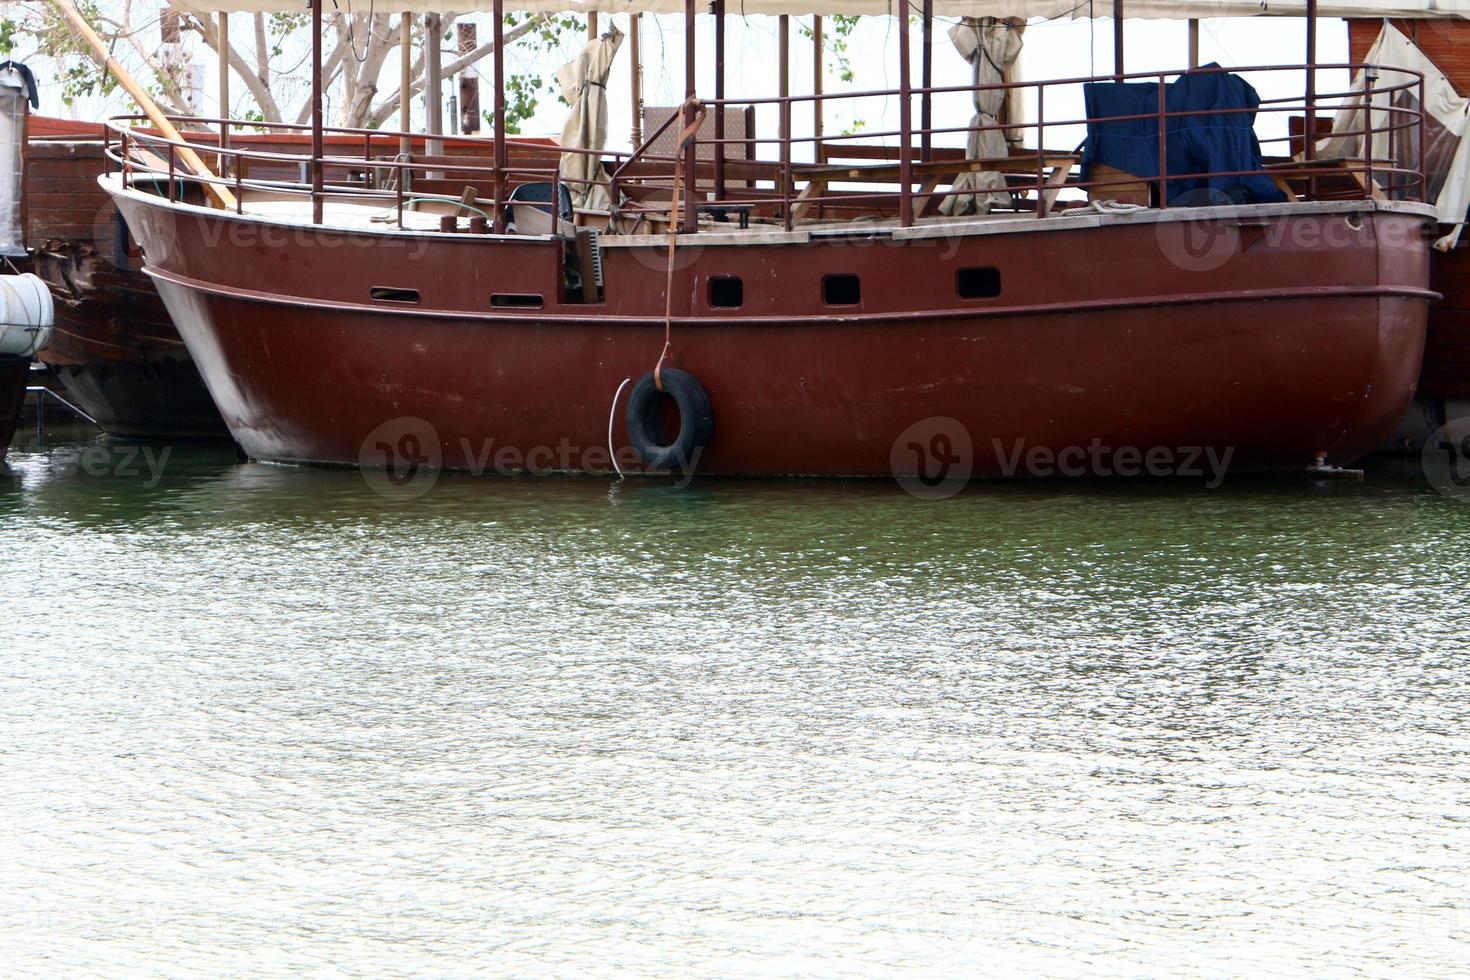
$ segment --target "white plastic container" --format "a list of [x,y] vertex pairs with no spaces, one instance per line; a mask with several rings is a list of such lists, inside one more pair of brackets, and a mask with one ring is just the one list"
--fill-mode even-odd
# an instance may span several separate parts
[[0,275],[0,356],[32,357],[49,343],[54,323],[54,307],[52,297],[44,281],[31,273],[17,275]]

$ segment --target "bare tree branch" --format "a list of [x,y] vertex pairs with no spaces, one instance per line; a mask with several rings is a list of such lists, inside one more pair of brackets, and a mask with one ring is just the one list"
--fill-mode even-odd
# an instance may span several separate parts
[[[231,44],[228,53],[230,66],[243,82],[250,93],[265,120],[271,122],[283,122],[279,106],[269,86],[259,77],[245,57]],[[186,22],[187,28],[198,33],[209,47],[219,54],[219,36],[216,24],[210,18],[190,16]],[[221,106],[221,116],[228,118],[230,114],[229,106]]]
[[[368,128],[380,128],[399,108],[401,82],[399,88],[390,93],[368,117],[364,124]],[[495,51],[495,45],[493,41],[481,45],[472,51],[443,67],[442,75],[447,78],[476,63]],[[529,19],[503,34],[503,41],[508,46],[539,27],[549,18],[544,13]],[[409,98],[413,99],[423,92],[426,82],[422,68],[422,56],[419,56],[412,69],[413,82],[410,87]]]

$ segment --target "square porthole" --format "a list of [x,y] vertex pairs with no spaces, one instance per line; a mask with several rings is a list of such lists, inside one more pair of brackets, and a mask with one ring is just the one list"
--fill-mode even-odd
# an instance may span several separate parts
[[729,276],[710,277],[708,294],[709,306],[716,308],[737,308],[743,305],[743,282],[741,278]]
[[1001,291],[1001,279],[998,269],[993,267],[977,267],[973,268],[961,268],[956,275],[956,286],[959,297],[967,299],[995,298],[999,296]]
[[823,277],[822,284],[824,302],[828,305],[840,305],[847,306],[858,305],[861,300],[860,278],[853,274],[835,274]]

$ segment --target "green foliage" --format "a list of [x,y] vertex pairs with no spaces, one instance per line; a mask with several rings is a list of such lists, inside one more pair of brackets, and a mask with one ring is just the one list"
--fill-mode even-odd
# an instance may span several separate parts
[[[858,15],[839,15],[828,15],[824,20],[823,45],[826,52],[833,56],[837,76],[842,82],[851,83],[855,76],[849,53],[849,40],[860,19]],[[809,40],[814,39],[814,33],[810,25],[800,23],[799,28],[802,35]]]
[[2,19],[0,23],[0,54],[8,58],[13,52],[15,45],[15,38],[18,28],[17,22],[9,19]]
[[[521,132],[521,124],[534,115],[543,86],[543,79],[539,74],[529,73],[515,73],[505,78],[506,106],[506,133],[518,136]],[[493,131],[494,124],[493,112],[488,111],[483,114],[486,122]]]
[[[261,123],[266,123],[265,116],[257,109],[250,109],[240,114],[240,118],[246,121]],[[271,132],[272,128],[266,124],[254,127],[258,132],[267,133]]]
[[[548,15],[525,13],[510,13],[504,18],[504,29],[510,31],[534,19],[537,25],[516,43],[537,55],[545,55],[560,49],[568,38],[577,38],[587,33],[586,17],[568,14]],[[554,72],[524,72],[510,74],[505,78],[506,104],[506,133],[519,136],[523,123],[534,115],[541,100],[546,94],[551,94],[564,106],[569,104],[555,87]],[[493,129],[493,113],[487,111],[484,115],[488,125]]]
[[305,14],[294,14],[274,13],[269,16],[268,23],[268,35],[270,43],[270,58],[279,58],[284,52],[284,42],[287,37],[296,32],[307,28],[309,24],[309,16]]

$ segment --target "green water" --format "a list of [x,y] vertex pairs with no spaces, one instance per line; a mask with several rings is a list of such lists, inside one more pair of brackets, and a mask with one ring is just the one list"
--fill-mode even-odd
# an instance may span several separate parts
[[1462,969],[1470,936],[1470,587],[1470,502],[1434,492],[1413,464],[1371,467],[1364,482],[992,483],[932,503],[887,484],[696,482],[688,488],[611,480],[447,477],[417,501],[385,499],[354,472],[237,463],[230,452],[175,446],[157,473],[105,442],[85,466],[74,441],[16,450],[0,490],[0,571],[9,608],[0,626],[0,844],[9,858],[0,917],[0,963],[26,971],[667,974],[1026,971],[1068,975],[1287,972],[1450,975]]

